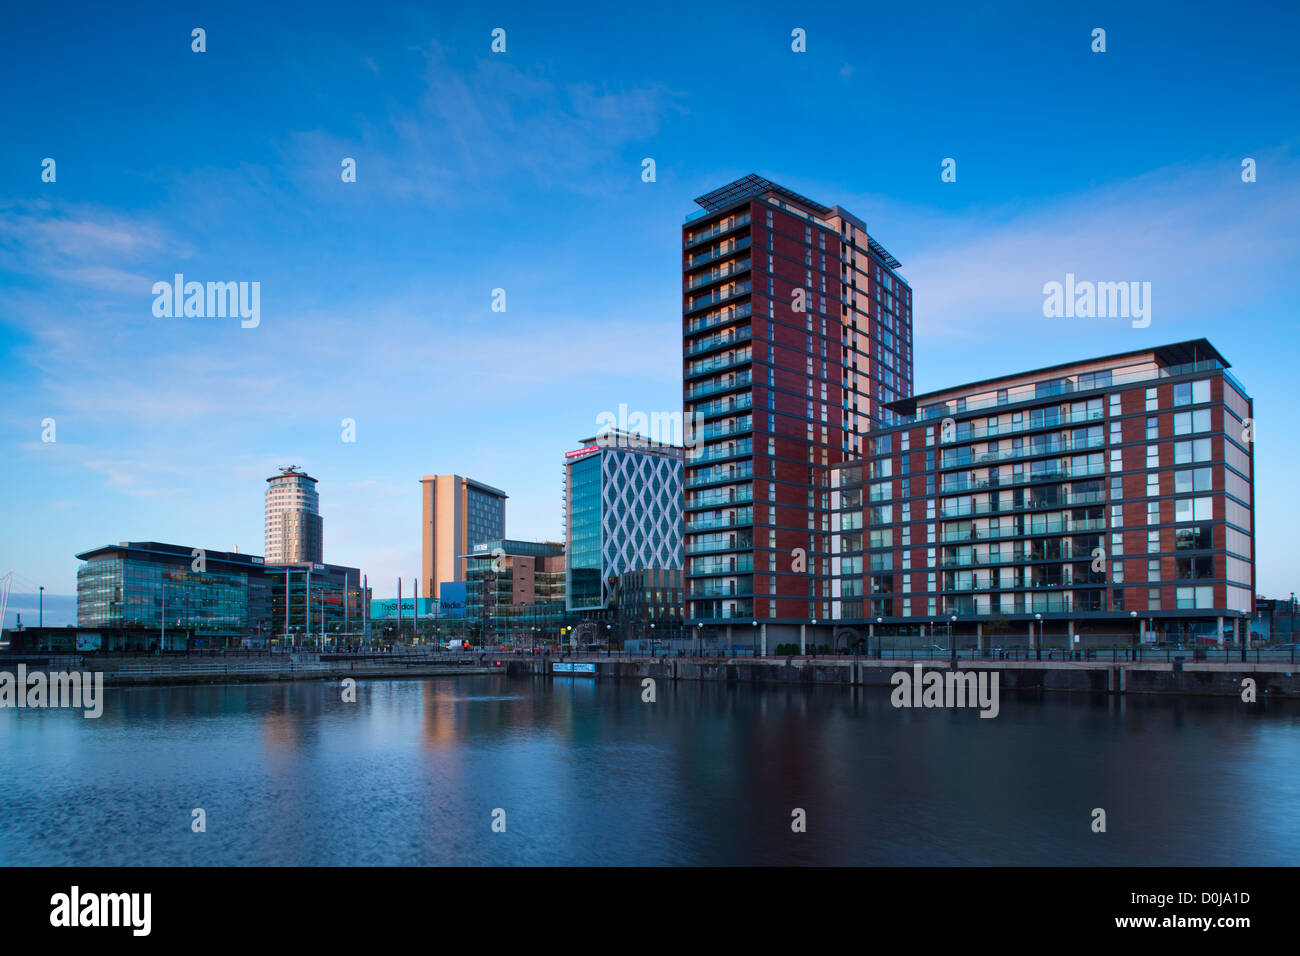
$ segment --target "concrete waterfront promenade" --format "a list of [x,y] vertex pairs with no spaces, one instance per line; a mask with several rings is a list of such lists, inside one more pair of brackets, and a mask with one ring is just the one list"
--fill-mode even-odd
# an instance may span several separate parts
[[[1254,680],[1256,699],[1300,699],[1300,665],[1289,660],[1054,660],[983,658],[964,653],[955,662],[945,656],[900,653],[892,657],[656,657],[616,654],[517,655],[503,650],[494,653],[410,652],[399,653],[336,654],[309,652],[261,655],[74,655],[0,654],[0,670],[13,671],[21,661],[29,672],[102,671],[106,685],[114,686],[392,678],[418,678],[503,673],[516,677],[691,681],[778,686],[802,685],[891,686],[894,673],[920,663],[926,670],[998,670],[1002,690],[1037,692],[1047,691],[1101,694],[1158,694],[1241,697],[1245,678]],[[584,665],[574,670],[557,671],[556,666]]]
[[[1255,681],[1255,700],[1300,698],[1300,666],[1289,661],[1213,661],[1009,660],[963,656],[954,668],[963,671],[997,670],[1002,690],[1037,692],[1046,691],[1120,695],[1147,694],[1241,697],[1245,678]],[[632,659],[591,655],[564,657],[562,663],[591,664],[591,672],[553,672],[553,658],[509,658],[504,661],[507,674],[519,676],[547,676],[561,679],[692,680],[784,686],[817,684],[890,687],[894,673],[920,664],[927,670],[954,670],[951,659],[926,656],[887,658],[703,658],[677,657]]]

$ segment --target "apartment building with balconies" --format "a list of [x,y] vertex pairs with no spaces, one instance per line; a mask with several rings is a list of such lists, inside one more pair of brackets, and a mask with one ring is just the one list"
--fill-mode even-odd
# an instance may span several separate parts
[[807,620],[831,615],[828,468],[865,453],[865,437],[885,404],[912,394],[911,289],[897,272],[900,263],[869,234],[865,222],[837,206],[825,206],[752,174],[696,199],[702,208],[683,224],[683,420],[692,423],[684,474],[686,619],[702,634],[735,647],[771,644],[796,632]]
[[1253,401],[1208,340],[1199,339],[991,378],[887,403],[882,425],[869,433],[865,457],[830,468],[832,625],[819,636],[842,644],[875,632],[949,637],[961,645],[1013,644],[1071,646],[1167,640],[1217,642],[1242,638],[1254,601]]

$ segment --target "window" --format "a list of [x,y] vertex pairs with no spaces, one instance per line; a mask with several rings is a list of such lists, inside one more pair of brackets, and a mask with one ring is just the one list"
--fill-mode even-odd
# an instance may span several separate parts
[[1146,420],[1146,437],[1148,441],[1158,439],[1158,417],[1148,417]]
[[1183,498],[1175,500],[1175,522],[1213,520],[1213,499],[1209,497],[1198,497],[1196,498]]
[[1209,431],[1211,427],[1211,420],[1210,409],[1200,409],[1190,412],[1183,412],[1174,414],[1174,435],[1180,435]]
[[1176,605],[1178,609],[1201,608],[1213,608],[1213,586],[1197,586],[1195,587],[1180,587],[1175,589],[1176,595]]
[[1150,411],[1158,409],[1157,388],[1148,388],[1145,392],[1145,410]]
[[1147,561],[1147,579],[1151,582],[1157,582],[1161,580],[1160,559],[1152,559]]
[[1212,535],[1210,526],[1193,526],[1185,528],[1175,529],[1175,550],[1204,550],[1212,548]]
[[1147,542],[1147,551],[1149,554],[1154,553],[1159,553],[1160,549],[1160,532],[1157,530],[1148,531]]
[[1173,388],[1173,406],[1179,406],[1193,404],[1202,404],[1210,401],[1210,381],[1205,379],[1200,381],[1176,384]]
[[1198,491],[1210,491],[1212,486],[1212,468],[1201,468],[1193,470],[1175,471],[1175,492],[1182,494]]
[[1180,557],[1176,559],[1176,579],[1180,580],[1197,579],[1208,579],[1214,577],[1213,556],[1205,556]]
[[1195,462],[1207,462],[1212,460],[1211,440],[1207,438],[1174,443],[1174,464],[1187,464]]

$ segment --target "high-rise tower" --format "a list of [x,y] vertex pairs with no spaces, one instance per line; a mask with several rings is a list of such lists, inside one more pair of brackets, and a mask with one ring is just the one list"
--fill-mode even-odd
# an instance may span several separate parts
[[265,560],[267,564],[308,563],[323,564],[323,526],[316,487],[317,480],[292,465],[281,469],[280,474],[267,479],[268,486],[265,495],[264,530]]
[[475,545],[484,541],[503,539],[505,535],[505,511],[507,496],[503,491],[474,480],[453,474],[423,476],[421,480],[422,520],[421,537],[423,594],[436,598],[441,596],[441,582],[466,582],[466,556]]
[[753,174],[696,199],[702,208],[683,224],[683,335],[684,419],[704,425],[690,437],[685,464],[686,618],[732,644],[775,642],[798,633],[799,624],[831,616],[828,467],[865,453],[864,436],[878,415],[878,404],[910,396],[912,389],[912,290],[896,271],[901,264],[869,234],[866,223],[841,208],[822,205]]

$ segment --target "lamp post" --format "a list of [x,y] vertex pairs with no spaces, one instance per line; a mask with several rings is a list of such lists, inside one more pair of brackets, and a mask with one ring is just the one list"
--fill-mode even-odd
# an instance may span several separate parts
[[952,615],[949,620],[949,629],[948,638],[950,659],[955,667],[956,657],[956,651],[953,636],[955,625],[957,619],[957,615]]
[[759,655],[759,639],[758,628],[759,626],[757,620],[752,620],[753,636],[753,645],[754,651],[753,655],[756,659]]
[[39,596],[40,606],[39,611],[38,626],[43,627],[43,596],[44,586],[40,586],[39,589],[40,594]]
[[1035,645],[1037,659],[1041,660],[1041,655],[1043,636],[1042,621],[1042,617],[1041,613],[1036,613],[1035,618],[1038,628],[1038,636]]
[[1132,620],[1134,625],[1133,640],[1133,645],[1136,649],[1140,643],[1139,638],[1139,634],[1137,618],[1137,613],[1135,610],[1130,612],[1130,617]]
[[[877,632],[876,636],[877,644],[877,658],[881,657],[882,639],[883,636],[881,632],[883,621],[882,617],[876,617]],[[869,654],[870,648],[869,647],[868,652]]]
[[702,658],[702,634],[703,622],[697,622],[697,656]]

